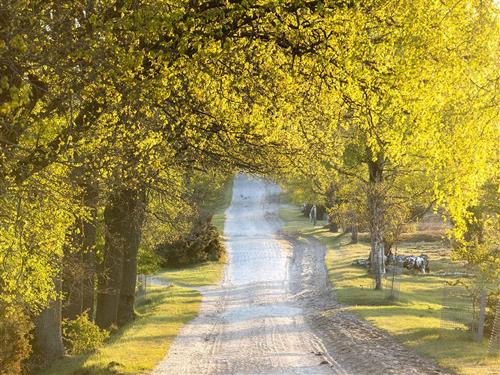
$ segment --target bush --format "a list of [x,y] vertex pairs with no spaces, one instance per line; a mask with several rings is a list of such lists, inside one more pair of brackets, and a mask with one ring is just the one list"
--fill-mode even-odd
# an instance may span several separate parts
[[221,237],[217,229],[209,221],[197,223],[189,235],[184,238],[171,243],[163,243],[157,247],[156,252],[161,258],[163,267],[178,267],[208,261],[216,261],[220,259],[226,251]]
[[68,353],[74,355],[92,352],[99,348],[103,343],[105,339],[109,336],[109,332],[100,328],[88,319],[87,313],[83,313],[73,320],[64,319],[62,323],[63,340],[67,349]]
[[21,363],[28,358],[31,352],[30,339],[30,331],[33,326],[27,315],[22,309],[8,308],[0,303],[0,341],[1,345],[0,356],[0,375],[16,375],[21,373]]

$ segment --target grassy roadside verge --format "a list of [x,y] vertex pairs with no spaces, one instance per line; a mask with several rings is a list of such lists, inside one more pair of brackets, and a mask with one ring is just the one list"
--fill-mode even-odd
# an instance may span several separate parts
[[487,342],[479,343],[472,341],[463,329],[443,329],[442,320],[442,289],[444,282],[457,280],[451,277],[444,278],[435,275],[436,272],[450,272],[460,269],[461,263],[449,261],[449,251],[440,241],[424,241],[416,236],[409,238],[398,247],[398,254],[419,254],[423,251],[430,256],[432,274],[426,276],[418,275],[401,275],[400,298],[396,303],[388,302],[384,291],[373,291],[372,281],[365,269],[351,265],[353,260],[367,257],[369,250],[369,243],[361,241],[357,244],[349,244],[349,238],[322,228],[322,222],[314,228],[295,206],[285,205],[280,209],[280,216],[284,223],[284,231],[298,235],[313,236],[324,244],[327,249],[326,263],[330,279],[340,302],[346,304],[348,310],[369,321],[375,326],[387,331],[403,344],[415,350],[419,353],[433,358],[443,366],[455,369],[458,373],[469,374],[497,374],[500,367],[500,357],[486,357]]
[[48,370],[44,371],[40,375],[100,374],[142,374],[153,368],[165,355],[171,343],[184,324],[196,316],[201,302],[201,294],[195,290],[174,286],[170,287],[152,287],[147,295],[138,299],[136,309],[138,314],[138,318],[113,335],[107,343],[95,353],[89,355],[73,356],[65,358],[57,362]]
[[[136,305],[137,319],[127,325],[112,335],[102,348],[92,354],[76,356],[69,356],[60,360],[38,375],[75,375],[148,374],[164,357],[173,341],[180,331],[182,326],[197,316],[201,303],[201,294],[193,287],[212,285],[218,283],[222,278],[225,265],[225,258],[217,262],[208,262],[179,269],[162,270],[156,277],[175,284],[168,287],[149,286],[147,295],[137,298]],[[213,224],[223,233],[225,217],[224,212],[231,203],[232,193],[232,178],[226,184],[219,200],[215,202]]]
[[206,286],[216,284],[221,280],[225,266],[224,260],[216,262],[212,261],[188,267],[176,269],[165,269],[155,275],[155,278],[169,282],[182,287],[195,287]]

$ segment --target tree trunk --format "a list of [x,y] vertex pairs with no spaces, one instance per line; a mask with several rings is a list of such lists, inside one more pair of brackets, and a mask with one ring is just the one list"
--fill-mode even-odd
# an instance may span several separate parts
[[[57,298],[49,302],[48,307],[43,310],[35,319],[35,326],[33,338],[33,356],[38,365],[42,367],[45,367],[64,355],[64,348],[62,340],[61,323],[61,298]],[[54,284],[56,293],[60,293],[61,289],[61,281],[59,277],[54,280]]]
[[85,205],[91,209],[90,215],[90,219],[83,222],[82,231],[82,239],[81,243],[83,252],[82,257],[82,261],[87,271],[84,275],[82,282],[82,312],[86,312],[92,321],[94,317],[95,301],[96,257],[97,221],[97,210],[99,195],[99,191],[92,174],[86,182],[86,192],[84,197]]
[[129,237],[124,250],[122,278],[118,311],[118,324],[121,325],[125,324],[133,319],[135,314],[134,309],[135,296],[137,277],[137,255],[140,243],[143,220],[144,220],[145,196],[142,192],[138,192],[136,198],[136,204],[133,215],[130,221]]
[[384,240],[384,255],[386,256],[390,256],[392,253],[392,249],[393,243],[386,240]]
[[338,223],[335,221],[333,213],[331,212],[335,205],[335,186],[332,182],[328,188],[326,192],[326,205],[328,216],[328,227],[330,232],[337,233],[339,229],[338,227]]
[[[102,328],[106,329],[118,324],[118,314],[123,280],[125,279],[127,295],[131,285],[128,274],[123,278],[124,272],[134,272],[133,278],[135,279],[135,273],[136,263],[129,260],[135,257],[140,236],[140,227],[137,222],[138,212],[143,210],[141,195],[134,189],[122,187],[114,191],[111,195],[106,206],[104,214],[105,230],[105,241],[103,262],[98,279],[98,291],[96,315],[96,323]],[[142,218],[139,223],[142,225]],[[133,284],[135,289],[135,280]]]
[[368,165],[369,171],[369,184],[367,192],[367,201],[368,205],[370,236],[371,242],[370,265],[375,281],[375,289],[382,289],[382,278],[385,272],[384,255],[384,243],[383,239],[384,229],[384,212],[383,177],[383,156],[379,154],[376,161],[369,159]]
[[94,308],[95,284],[95,251],[96,229],[94,223],[86,223],[79,218],[75,224],[75,228],[79,227],[81,232],[73,237],[73,249],[68,246],[65,250],[63,265],[63,293],[65,297],[62,312],[64,318],[73,319],[84,312],[87,312],[89,318],[93,320]]
[[351,243],[354,244],[358,243],[358,226],[354,224],[351,228]]
[[481,289],[480,296],[480,307],[479,312],[478,325],[476,337],[475,336],[476,341],[481,342],[483,338],[484,334],[485,318],[486,314],[487,296],[487,291],[484,285]]
[[313,224],[313,226],[315,226],[317,221],[317,210],[316,205],[313,205],[311,209],[309,214],[310,222],[314,223]]
[[122,280],[124,243],[126,239],[126,226],[124,222],[127,218],[128,209],[124,191],[119,190],[112,193],[108,201],[104,211],[105,233],[105,241],[103,259],[99,272],[98,277],[97,304],[96,309],[96,323],[100,328],[108,329],[112,326],[117,324],[117,315],[120,289]]
[[80,251],[73,248],[73,247],[77,242],[75,233],[75,229],[79,227],[81,220],[77,219],[74,225],[70,230],[68,237],[72,237],[69,241],[72,243],[64,247],[63,268],[63,272],[62,289],[63,293],[62,314],[63,318],[74,319],[82,312],[82,300],[83,296],[82,291],[82,268],[81,255]]
[[338,231],[338,227],[337,223],[332,221],[330,216],[329,214],[328,220],[329,218],[329,222],[328,227],[330,232],[337,233]]
[[309,203],[307,203],[303,205],[303,213],[304,217],[310,218],[310,212],[312,208],[313,205]]
[[[69,234],[70,240],[70,244],[66,247],[63,262],[63,292],[65,296],[65,301],[63,305],[63,318],[74,319],[86,310],[90,319],[93,319],[94,307],[95,252],[96,232],[96,210],[98,195],[98,191],[94,185],[92,180],[82,180],[79,186],[83,189],[82,202],[90,211],[90,219],[86,219],[80,218],[76,220],[74,225]],[[81,175],[75,178],[81,178]]]
[[[87,313],[90,320],[94,320],[95,305],[96,275],[96,255],[94,247],[92,251],[88,251],[83,254],[83,261],[87,266],[90,271],[85,276],[83,282],[82,310],[82,311]],[[94,241],[95,243],[96,231],[95,225],[93,226],[94,234]]]

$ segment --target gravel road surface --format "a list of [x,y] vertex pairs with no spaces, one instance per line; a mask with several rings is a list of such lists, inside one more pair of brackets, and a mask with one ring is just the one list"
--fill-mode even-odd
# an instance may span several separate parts
[[279,204],[279,188],[274,184],[239,174],[234,181],[232,204],[226,211],[225,235],[229,258],[223,282],[219,286],[202,288],[203,302],[199,316],[184,327],[174,342],[165,358],[154,371],[153,375],[254,374],[274,374],[278,375],[307,374],[321,375],[326,374],[447,374],[431,362],[400,346],[392,338],[351,314],[344,312],[337,302],[328,282],[324,262],[325,249],[319,242],[311,238],[299,239],[287,237],[280,232],[281,224],[278,216]]

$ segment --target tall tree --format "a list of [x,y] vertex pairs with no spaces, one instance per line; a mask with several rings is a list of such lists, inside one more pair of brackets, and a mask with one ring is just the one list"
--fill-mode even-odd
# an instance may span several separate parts
[[[336,8],[316,9],[282,17],[279,26],[287,39],[300,38],[302,50],[282,48],[282,53],[290,59],[295,71],[296,93],[291,96],[300,109],[293,123],[299,131],[292,133],[302,139],[304,149],[314,149],[302,161],[313,166],[322,164],[364,185],[371,240],[371,257],[377,289],[382,287],[383,261],[389,209],[395,204],[401,205],[415,197],[445,207],[455,219],[455,231],[462,231],[467,206],[477,198],[480,186],[492,173],[486,162],[495,151],[498,130],[495,123],[498,113],[495,89],[498,78],[497,50],[498,29],[494,2],[455,3],[451,1],[383,2],[375,0]],[[262,28],[257,33],[262,36],[266,31]]]

